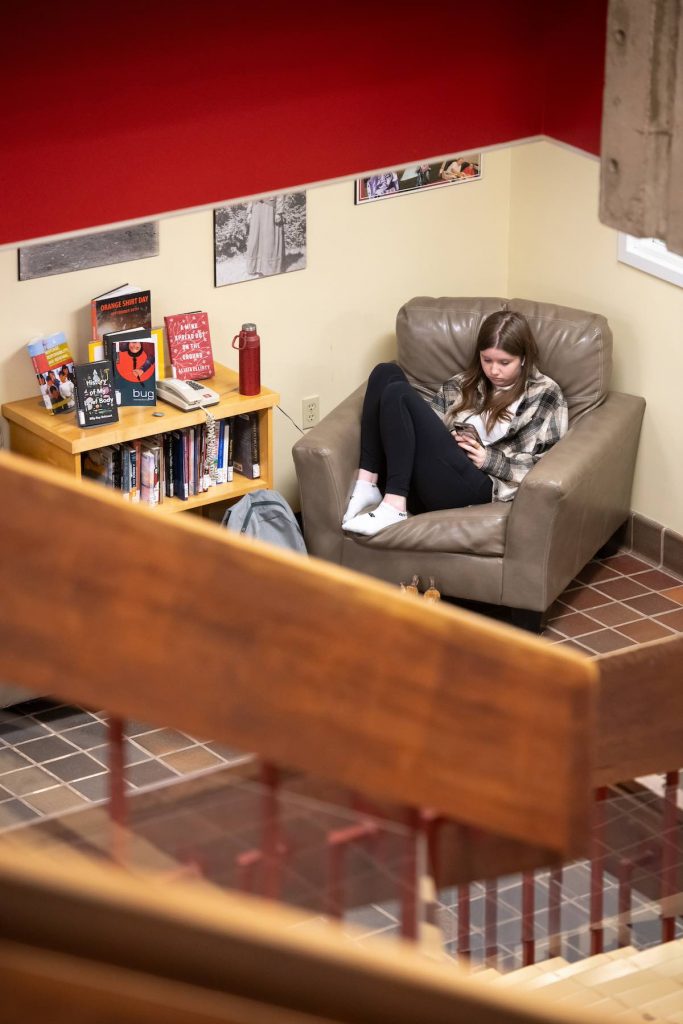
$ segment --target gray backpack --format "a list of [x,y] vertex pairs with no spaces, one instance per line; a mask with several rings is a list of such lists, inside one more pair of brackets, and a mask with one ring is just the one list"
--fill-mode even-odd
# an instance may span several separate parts
[[239,533],[247,535],[271,544],[291,550],[307,553],[301,530],[291,508],[283,497],[275,490],[261,489],[245,495],[225,512],[222,522],[222,526]]

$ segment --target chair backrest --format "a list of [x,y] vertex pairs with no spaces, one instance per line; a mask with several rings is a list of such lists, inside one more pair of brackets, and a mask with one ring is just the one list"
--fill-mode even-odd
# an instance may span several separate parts
[[396,326],[399,363],[416,387],[425,395],[435,393],[444,381],[465,369],[471,359],[480,325],[487,316],[505,306],[526,316],[538,345],[540,370],[558,382],[568,403],[570,422],[603,401],[608,391],[612,365],[612,334],[605,317],[592,312],[522,299],[507,300],[496,297],[417,297],[408,301],[398,312]]

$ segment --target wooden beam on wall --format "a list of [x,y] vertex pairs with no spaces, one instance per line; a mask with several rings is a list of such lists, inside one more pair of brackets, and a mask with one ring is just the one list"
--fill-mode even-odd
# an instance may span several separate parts
[[398,803],[432,807],[461,821],[545,847],[568,859],[585,851],[592,760],[595,668],[588,659],[553,647],[529,635],[460,610],[406,601],[395,588],[343,569],[236,537],[192,516],[157,517],[152,510],[124,505],[119,497],[19,457],[0,452],[0,586],[6,602],[0,622],[1,676],[35,692],[224,742]]
[[670,250],[683,254],[683,8],[680,0],[609,0],[606,69],[602,129],[600,218],[603,223],[638,237],[654,237],[664,240]]

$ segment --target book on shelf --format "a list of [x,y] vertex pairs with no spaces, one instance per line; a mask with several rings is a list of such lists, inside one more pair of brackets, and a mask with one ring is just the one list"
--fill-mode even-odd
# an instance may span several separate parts
[[233,442],[233,461],[234,469],[250,479],[260,478],[260,455],[259,418],[257,412],[239,414],[231,419],[231,438]]
[[150,406],[156,404],[156,343],[151,334],[143,329],[130,330],[107,333],[103,339],[105,354],[111,360],[113,365],[117,404],[124,406]]
[[140,496],[138,476],[138,455],[139,445],[134,442],[126,442],[121,444],[122,452],[122,492],[124,497],[128,499],[131,503],[138,503],[140,500]]
[[215,371],[209,325],[208,313],[200,311],[164,316],[166,329],[172,376],[182,380],[200,380],[215,376]]
[[170,434],[170,441],[172,449],[173,483],[174,496],[182,500],[187,500],[189,496],[189,491],[185,474],[184,465],[184,431],[176,430]]
[[142,440],[138,438],[131,443],[133,450],[131,454],[131,472],[133,477],[134,487],[131,488],[131,501],[138,504],[141,500],[141,471],[142,449]]
[[143,447],[141,459],[141,502],[148,505],[153,506],[158,504],[158,475],[155,481],[155,463],[154,452],[147,447]]
[[77,418],[80,426],[84,427],[97,426],[118,421],[118,413],[115,397],[114,374],[111,360],[100,360],[92,363],[78,364],[74,368],[76,391]]
[[218,486],[227,482],[227,456],[226,433],[226,425],[230,422],[226,419],[217,420],[215,425],[216,435],[216,459],[215,482]]
[[213,487],[227,481],[227,464],[232,421],[225,419],[215,422],[216,439],[223,430],[223,446],[222,465],[218,464],[217,447],[209,444],[209,429],[206,423],[173,430],[166,433],[109,445],[84,453],[81,460],[82,474],[118,491],[125,500],[155,506],[170,498],[177,498],[182,501],[209,491]]
[[232,482],[234,475],[234,427],[232,417],[226,422],[227,456],[227,461],[226,472],[227,482]]
[[90,451],[84,453],[81,460],[81,469],[83,477],[100,482],[108,486],[111,486],[107,471],[108,467],[108,460],[111,450],[109,445],[101,448]]
[[165,494],[164,475],[164,467],[162,451],[162,438],[154,436],[154,437],[142,439],[141,470],[141,492],[140,499],[142,503],[146,503],[152,506],[156,506],[164,501]]
[[59,332],[49,336],[33,339],[27,346],[43,402],[47,410],[55,414],[59,414],[74,411],[76,406],[75,389],[74,360],[64,332]]
[[[156,371],[156,379],[161,380],[165,379],[166,375],[165,354],[164,347],[164,328],[152,328],[149,333],[155,345]],[[99,339],[88,344],[88,361],[93,362],[103,359],[105,356],[103,339]]]
[[120,486],[120,490],[122,497],[126,500],[131,500],[131,473],[130,450],[127,444],[123,443],[119,446],[120,450],[121,469]]
[[175,476],[172,438],[171,434],[164,434],[162,437],[162,453],[164,464],[164,473],[165,497],[175,497]]
[[156,376],[157,380],[162,380],[166,378],[165,348],[164,343],[164,327],[152,328],[151,333],[152,339],[155,344],[156,366]]
[[232,450],[232,425],[231,418],[224,418],[216,422],[217,440],[217,453],[216,484],[224,484],[232,481],[233,477]]
[[196,473],[197,493],[200,493],[208,489],[205,472],[206,446],[206,427],[204,425],[197,428],[198,437],[197,442],[197,460]]
[[149,289],[144,290],[129,284],[124,284],[91,300],[92,341],[102,339],[106,333],[136,328],[143,328],[149,333],[152,327],[151,316],[151,294]]

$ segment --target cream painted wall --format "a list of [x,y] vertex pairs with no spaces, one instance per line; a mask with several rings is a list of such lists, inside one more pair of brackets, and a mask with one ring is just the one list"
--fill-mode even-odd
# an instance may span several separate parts
[[551,143],[541,142],[512,149],[509,294],[594,310],[607,316],[614,335],[613,388],[645,396],[647,403],[632,501],[633,510],[683,535],[683,445],[681,408],[683,404],[683,289],[617,261],[617,233],[598,222],[599,161]]
[[[393,356],[395,312],[406,299],[418,294],[506,294],[507,286],[511,152],[502,150],[485,155],[482,180],[354,207],[352,183],[319,186],[308,191],[308,267],[305,271],[214,289],[213,284],[212,214],[204,212],[168,218],[160,223],[160,255],[152,259],[24,282],[16,281],[16,251],[0,251],[0,292],[3,314],[0,324],[0,402],[33,395],[34,381],[24,344],[35,335],[63,330],[74,345],[76,359],[87,359],[90,298],[126,281],[151,289],[153,321],[160,325],[165,314],[200,308],[209,312],[215,358],[232,367],[238,365],[229,343],[243,321],[256,320],[262,342],[262,383],[281,392],[281,406],[299,423],[302,397],[317,393],[323,416],[364,379],[374,363]],[[289,421],[275,410],[276,486],[297,507],[296,481],[290,451],[299,434]]]
[[[37,334],[65,329],[80,359],[86,358],[90,298],[126,280],[152,289],[153,321],[160,324],[165,313],[201,308],[209,312],[216,359],[236,367],[230,340],[244,320],[256,320],[262,340],[262,380],[282,394],[282,406],[298,423],[302,397],[318,393],[323,416],[363,380],[373,363],[394,355],[394,315],[403,301],[417,294],[494,294],[534,298],[598,310],[607,316],[614,334],[614,387],[646,396],[647,403],[632,505],[636,511],[683,534],[683,474],[679,382],[683,377],[683,290],[621,263],[616,260],[616,233],[598,222],[599,162],[551,143],[541,142],[485,154],[481,181],[354,207],[351,183],[318,186],[308,192],[308,267],[304,271],[217,289],[213,287],[212,215],[204,212],[169,218],[160,223],[160,255],[152,259],[25,282],[16,281],[16,251],[0,251],[0,292],[3,314],[0,324],[0,402],[33,394],[33,379],[24,343]],[[276,485],[296,507],[297,490],[290,452],[298,433],[288,420],[276,411]]]

